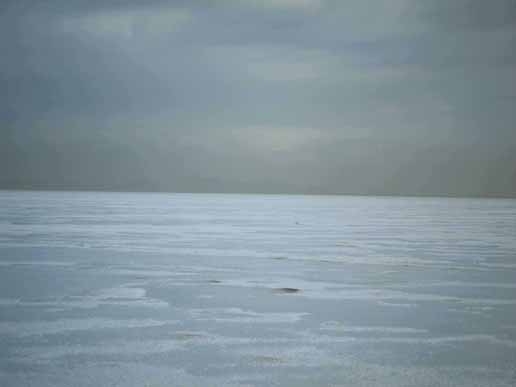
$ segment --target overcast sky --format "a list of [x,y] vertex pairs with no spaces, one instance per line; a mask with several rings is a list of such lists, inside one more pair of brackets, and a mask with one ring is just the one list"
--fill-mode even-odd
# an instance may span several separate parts
[[163,1],[3,0],[0,6],[0,188],[150,190],[216,192],[315,193],[516,196],[516,0],[203,0]]

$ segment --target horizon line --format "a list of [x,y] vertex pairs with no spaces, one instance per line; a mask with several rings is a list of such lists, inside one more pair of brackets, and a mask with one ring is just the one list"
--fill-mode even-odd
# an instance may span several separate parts
[[251,192],[245,191],[241,192],[235,191],[228,192],[214,191],[182,191],[160,190],[122,190],[110,189],[88,188],[77,189],[69,188],[4,188],[0,187],[0,192],[54,192],[58,193],[62,192],[77,193],[99,193],[140,194],[144,193],[153,194],[179,194],[202,195],[245,195],[290,196],[306,196],[365,197],[408,198],[417,198],[468,199],[487,199],[516,200],[516,196],[502,195],[451,195],[441,194],[405,194],[359,193],[317,193],[295,192]]

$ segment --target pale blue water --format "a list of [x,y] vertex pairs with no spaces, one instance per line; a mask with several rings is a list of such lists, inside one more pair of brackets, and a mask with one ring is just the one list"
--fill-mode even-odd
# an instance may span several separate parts
[[[16,192],[0,191],[0,386],[418,386],[516,386],[516,200],[262,195],[226,195],[66,192]],[[281,288],[300,289],[284,293]]]

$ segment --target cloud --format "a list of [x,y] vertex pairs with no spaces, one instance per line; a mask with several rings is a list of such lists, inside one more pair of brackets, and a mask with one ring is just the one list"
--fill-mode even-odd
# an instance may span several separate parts
[[[150,189],[379,193],[510,194],[516,193],[512,152],[516,144],[514,94],[516,87],[516,56],[513,49],[516,27],[513,1],[485,2],[477,0],[435,1],[250,0],[100,1],[3,1],[0,10],[0,118],[3,141],[1,145],[3,186],[114,187],[137,190],[139,184]],[[110,186],[110,176],[117,175],[116,181]]]
[[309,128],[283,127],[248,127],[235,129],[231,131],[231,135],[235,138],[241,147],[248,149],[263,155],[272,152],[290,152],[299,150],[318,140],[322,133],[315,129]]
[[430,28],[438,27],[453,31],[463,30],[476,31],[485,31],[509,27],[513,28],[516,21],[516,5],[514,1],[510,0],[499,0],[494,3],[490,3],[482,0],[457,0],[452,2],[444,0],[438,0],[431,3],[420,4],[418,8],[418,13],[422,19],[426,21]]
[[208,47],[205,51],[208,58],[215,64],[221,66],[227,66],[229,61],[231,63],[234,76],[256,78],[265,81],[297,81],[308,80],[322,77],[328,71],[328,67],[333,59],[331,54],[314,50],[305,50],[293,48],[289,46],[277,45],[270,44],[268,45],[255,45],[251,47],[244,45],[216,45]]
[[189,11],[184,9],[151,8],[153,9],[137,9],[115,10],[107,12],[98,12],[75,16],[66,17],[61,21],[64,33],[86,33],[95,35],[106,36],[111,35],[118,38],[130,38],[138,34],[164,34],[172,32],[190,20],[191,15]]
[[275,10],[281,10],[285,9],[290,10],[301,10],[305,11],[316,10],[322,7],[324,2],[323,0],[234,0],[230,3],[246,6],[250,6],[260,8]]

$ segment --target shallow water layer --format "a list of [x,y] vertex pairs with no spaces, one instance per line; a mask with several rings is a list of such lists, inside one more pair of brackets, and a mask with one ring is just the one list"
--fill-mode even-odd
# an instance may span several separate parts
[[81,192],[18,192],[0,191],[0,386],[448,386],[514,386],[516,382],[516,200],[321,196],[109,193]]

